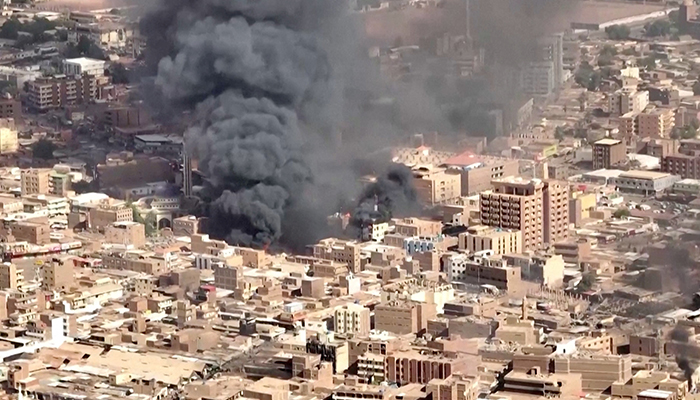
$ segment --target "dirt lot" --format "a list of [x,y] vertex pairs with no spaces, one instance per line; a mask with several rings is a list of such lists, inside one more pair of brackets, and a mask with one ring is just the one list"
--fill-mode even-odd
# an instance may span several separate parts
[[[409,8],[398,11],[375,11],[360,15],[365,23],[367,34],[373,44],[382,45],[390,45],[399,37],[404,38],[404,42],[413,42],[419,38],[441,33],[446,31],[461,33],[465,30],[466,8],[463,0],[451,0],[441,8],[432,7],[423,9]],[[647,14],[656,11],[663,10],[662,6],[622,3],[598,2],[591,1],[581,2],[572,2],[562,1],[563,11],[555,16],[547,16],[547,29],[553,32],[563,31],[570,27],[571,22],[594,23],[601,23],[632,16]],[[523,18],[534,18],[533,15],[521,17],[499,11],[501,23],[505,21],[511,21],[516,24]],[[472,20],[472,25],[476,26],[481,22]],[[497,2],[506,0],[491,0]],[[504,24],[510,26],[510,22]]]

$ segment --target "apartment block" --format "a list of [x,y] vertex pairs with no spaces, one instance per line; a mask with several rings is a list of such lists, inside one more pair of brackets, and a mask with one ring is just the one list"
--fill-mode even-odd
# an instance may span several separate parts
[[496,254],[522,253],[522,231],[516,230],[495,228],[488,226],[482,225],[470,226],[468,230],[469,231],[459,234],[459,249],[466,250],[471,253],[489,250]]
[[14,119],[10,118],[2,118],[0,121],[0,154],[9,154],[17,152],[19,148],[18,133],[15,124]]
[[344,240],[333,238],[326,238],[311,247],[311,252],[314,258],[325,260],[338,262],[346,264],[350,271],[354,273],[360,272],[361,264],[360,246],[357,242]]
[[443,257],[445,268],[450,282],[460,282],[475,285],[490,285],[500,290],[510,293],[517,293],[523,289],[522,277],[520,267],[516,267],[508,266],[503,258],[493,257],[477,257],[464,254],[451,254]]
[[15,290],[22,289],[25,283],[23,271],[18,269],[16,265],[12,263],[6,262],[1,264],[0,265],[0,289],[11,289]]
[[608,101],[608,107],[609,111],[612,116],[620,116],[629,113],[639,114],[646,108],[649,103],[649,91],[638,91],[633,88],[624,88],[618,90],[610,95]]
[[561,181],[547,180],[543,191],[544,199],[544,224],[543,228],[544,234],[544,244],[551,244],[565,240],[569,237],[569,186],[567,181]]
[[660,108],[655,108],[651,110],[641,113],[637,117],[637,134],[641,137],[656,137],[669,138],[675,125],[675,115],[672,109]]
[[413,383],[427,384],[434,379],[445,379],[450,377],[454,373],[463,371],[467,369],[469,364],[473,364],[478,361],[468,358],[447,358],[422,354],[416,351],[407,351],[391,354],[386,357],[385,374],[387,381],[396,382],[402,385]]
[[619,164],[624,163],[627,159],[625,144],[619,140],[607,138],[594,142],[592,148],[593,153],[592,157],[594,170],[603,169],[610,169]]
[[243,279],[243,275],[242,268],[235,266],[228,266],[220,264],[214,268],[214,273],[215,285],[216,287],[228,290],[236,290],[239,282]]
[[351,336],[365,337],[369,335],[370,329],[370,310],[367,308],[358,304],[349,304],[336,308],[334,314],[334,331],[339,334]]
[[74,284],[73,263],[56,262],[44,263],[39,270],[39,275],[41,283],[41,288],[44,290],[54,290],[59,291],[68,289]]
[[428,320],[433,319],[437,316],[436,304],[409,302],[393,301],[386,303],[381,303],[375,307],[375,329],[402,335],[405,334],[417,333],[427,328],[427,324]]
[[21,192],[22,196],[33,194],[49,194],[51,189],[50,184],[50,177],[52,170],[50,169],[36,169],[33,168],[21,171]]
[[143,224],[132,221],[126,222],[116,222],[110,225],[105,228],[105,240],[107,243],[120,244],[137,248],[144,247],[146,242],[145,231],[145,227]]
[[16,121],[22,119],[22,106],[21,101],[10,97],[8,98],[0,98],[0,118],[10,118]]
[[174,236],[190,236],[198,234],[200,232],[201,224],[201,220],[194,216],[189,215],[173,219],[173,224],[172,228]]
[[675,154],[663,157],[661,164],[661,171],[669,173],[673,175],[677,175],[684,179],[700,179],[700,157],[683,154]]
[[461,179],[460,174],[453,171],[439,168],[428,168],[422,167],[413,170],[414,180],[414,185],[419,196],[425,204],[436,205],[461,197]]
[[459,172],[461,179],[461,195],[466,196],[478,193],[492,188],[491,181],[510,176],[515,176],[519,175],[519,165],[518,160],[505,158],[476,155],[470,152],[466,152],[448,159],[442,164],[451,170]]
[[27,98],[29,107],[37,111],[42,112],[73,105],[85,104],[98,99],[98,79],[94,76],[86,74],[82,76],[60,76],[39,78],[27,84],[27,88],[28,94]]
[[27,221],[19,221],[11,224],[10,227],[13,235],[17,241],[25,241],[34,244],[42,245],[50,243],[50,234],[51,230],[48,223],[43,223]]
[[494,190],[483,192],[481,196],[481,224],[494,227],[519,230],[522,232],[523,250],[532,250],[542,248],[544,241],[543,231],[544,225],[543,211],[544,213],[543,197],[544,183],[539,179],[526,180],[519,178],[510,177],[493,181]]
[[434,221],[417,218],[405,218],[401,219],[394,219],[393,221],[395,229],[393,233],[403,236],[412,237],[416,236],[425,237],[430,237],[440,235],[442,232],[442,223],[438,221]]

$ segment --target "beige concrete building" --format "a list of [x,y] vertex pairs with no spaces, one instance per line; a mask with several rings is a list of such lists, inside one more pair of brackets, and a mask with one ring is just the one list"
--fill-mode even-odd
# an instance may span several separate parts
[[18,137],[18,133],[16,129],[14,120],[11,118],[4,118],[0,120],[0,154],[9,154],[17,152],[19,146]]
[[522,247],[524,251],[542,248],[544,241],[544,215],[543,194],[544,186],[543,181],[536,179],[528,180],[510,177],[493,181],[494,190],[483,192],[481,196],[481,212],[480,216],[482,224],[494,227],[519,230],[522,232]]
[[336,308],[334,314],[334,329],[336,333],[350,336],[365,337],[369,335],[370,329],[370,311],[368,308],[358,304],[349,304]]
[[402,385],[413,383],[427,384],[434,379],[445,379],[450,377],[453,373],[460,372],[464,372],[473,368],[480,362],[480,357],[476,356],[470,357],[449,358],[422,354],[416,351],[404,351],[388,355],[386,359],[385,375],[387,380],[392,382],[396,382]]
[[403,335],[406,334],[417,333],[427,328],[427,320],[434,319],[437,315],[436,304],[409,302],[396,302],[382,303],[375,307],[375,329]]
[[314,258],[338,262],[346,264],[350,271],[354,273],[359,272],[361,267],[360,250],[360,246],[357,242],[338,239],[336,238],[327,238],[310,247]]
[[673,129],[675,126],[675,116],[673,110],[664,108],[656,108],[642,113],[637,116],[637,134],[641,137],[656,137],[669,138]]
[[173,219],[173,224],[172,228],[174,236],[191,236],[199,233],[200,229],[200,220],[194,216],[189,215]]
[[395,228],[394,233],[402,236],[411,237],[417,236],[424,237],[430,237],[440,235],[442,232],[442,223],[438,221],[433,221],[425,219],[415,218],[404,218],[402,219],[393,219],[394,226]]
[[550,244],[566,240],[569,236],[569,186],[567,181],[560,181],[546,180],[543,194],[544,198],[543,203],[544,209],[543,213],[544,221],[543,229],[544,235],[543,239],[545,244]]
[[443,203],[460,197],[461,193],[461,178],[459,173],[441,168],[420,167],[413,169],[414,178],[414,184],[419,197],[427,204],[433,205]]
[[51,169],[35,169],[21,170],[21,192],[22,196],[33,194],[50,194],[50,181]]
[[106,227],[105,232],[105,240],[107,243],[120,244],[127,246],[131,246],[135,248],[140,248],[144,246],[146,242],[145,227],[143,224],[132,221],[128,222],[116,222]]
[[519,164],[517,159],[509,159],[505,158],[476,155],[470,152],[466,152],[450,158],[445,161],[443,165],[454,171],[459,172],[461,179],[461,195],[466,196],[478,193],[492,188],[491,181],[510,176],[515,176],[519,175]]
[[646,108],[649,103],[649,91],[638,91],[634,88],[624,88],[618,90],[610,95],[608,99],[609,111],[612,116],[620,116],[629,113],[640,113]]
[[0,289],[11,289],[15,290],[22,289],[25,284],[23,270],[19,270],[16,265],[12,263],[7,262],[0,264]]
[[610,169],[619,164],[624,163],[627,159],[625,144],[619,140],[607,138],[594,142],[592,147],[593,155],[592,154],[593,162],[593,166],[594,170],[603,169]]
[[493,254],[499,254],[522,253],[522,232],[518,230],[495,228],[483,225],[479,225],[469,227],[468,231],[463,233],[459,234],[459,249],[466,250],[472,253],[488,250],[493,251]]
[[229,290],[233,290],[237,289],[239,282],[243,280],[243,275],[242,268],[235,266],[217,265],[214,269],[215,286],[224,289]]
[[74,286],[74,276],[72,263],[56,262],[49,262],[51,263],[46,263],[40,267],[39,274],[42,290],[51,290],[62,291]]
[[48,222],[40,223],[42,222],[21,221],[15,222],[10,225],[12,234],[17,241],[24,241],[35,244],[41,245],[49,243],[51,242],[50,235],[51,230]]
[[164,257],[144,256],[141,251],[137,252],[103,254],[102,258],[104,268],[125,270],[143,273],[154,276],[159,276],[169,270],[168,262]]

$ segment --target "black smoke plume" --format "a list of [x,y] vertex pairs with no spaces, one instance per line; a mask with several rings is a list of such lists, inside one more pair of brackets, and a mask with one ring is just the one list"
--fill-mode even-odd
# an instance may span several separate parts
[[[698,367],[698,363],[686,355],[684,348],[675,349],[678,353],[675,358],[677,365],[683,372],[685,379],[690,383],[692,383],[692,377]],[[690,347],[695,348],[696,346],[690,343],[690,335],[688,329],[678,325],[670,332],[669,337],[671,340],[680,344],[684,347]]]
[[352,214],[351,221],[351,226],[358,230],[357,235],[362,237],[367,235],[366,229],[374,222],[386,222],[394,217],[413,215],[421,212],[416,190],[412,182],[413,176],[410,169],[402,165],[395,164],[390,166],[386,174],[379,177],[365,188],[358,200],[358,204]]
[[[237,244],[264,246],[280,241],[293,248],[301,248],[325,234],[326,216],[338,210],[343,200],[353,198],[360,191],[352,165],[357,155],[381,148],[398,129],[383,114],[373,115],[367,104],[373,98],[376,80],[363,60],[370,60],[360,50],[362,42],[354,19],[347,16],[346,2],[334,0],[162,0],[141,24],[150,44],[147,59],[157,72],[156,85],[172,107],[194,111],[186,137],[187,146],[199,161],[199,169],[208,180],[203,191],[200,213],[209,216],[209,233]],[[400,184],[410,186],[410,180],[402,180]]]

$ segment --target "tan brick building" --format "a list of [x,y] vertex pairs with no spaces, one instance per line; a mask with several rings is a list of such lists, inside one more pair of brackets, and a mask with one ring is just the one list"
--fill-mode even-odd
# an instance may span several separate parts
[[370,329],[370,311],[368,308],[358,304],[348,304],[343,306],[336,308],[334,314],[334,331],[339,334],[356,336],[361,337],[365,337],[369,335]]
[[544,198],[543,204],[544,208],[544,224],[543,228],[544,234],[544,244],[551,244],[566,240],[569,236],[569,186],[567,181],[561,181],[549,180],[545,182],[545,187],[543,192]]
[[606,138],[604,138],[593,143],[592,149],[593,153],[592,157],[594,169],[610,169],[619,164],[624,163],[627,159],[625,144],[621,140]]
[[146,242],[145,227],[143,224],[132,221],[128,222],[116,222],[106,227],[105,232],[105,240],[107,243],[120,244],[127,246],[132,246],[135,248],[139,248],[144,247]]
[[522,253],[522,231],[516,230],[495,228],[484,225],[477,225],[469,227],[468,231],[459,234],[459,249],[466,250],[472,253],[488,250],[492,250],[494,254]]
[[437,312],[435,304],[408,302],[397,302],[399,301],[380,304],[375,307],[375,329],[386,331],[398,334],[406,334],[417,333],[427,328],[427,321],[433,319],[437,316]]
[[21,193],[23,197],[30,194],[50,194],[50,181],[51,169],[32,169],[21,170]]
[[544,227],[544,198],[543,194],[544,186],[543,181],[535,179],[528,180],[510,177],[493,181],[494,190],[483,192],[481,196],[481,224],[501,228],[520,230],[522,232],[523,250],[533,250],[542,248],[544,241],[543,231]]
[[51,230],[48,222],[40,223],[42,222],[20,221],[11,224],[12,235],[14,236],[17,241],[25,241],[30,243],[42,245],[50,243],[50,234]]
[[430,205],[439,204],[461,197],[461,178],[459,173],[453,171],[440,168],[434,168],[422,167],[413,169],[414,179],[414,185],[419,196],[423,202]]

